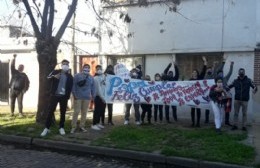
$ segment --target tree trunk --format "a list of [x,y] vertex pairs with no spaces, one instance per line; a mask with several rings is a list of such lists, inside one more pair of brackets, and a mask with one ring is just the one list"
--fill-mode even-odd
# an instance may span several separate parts
[[51,39],[47,41],[45,40],[41,40],[37,39],[36,46],[38,62],[39,62],[39,86],[38,101],[38,105],[36,118],[36,122],[42,124],[44,124],[46,120],[48,114],[48,110],[47,112],[49,101],[51,84],[47,77],[54,69],[57,63],[57,56],[56,58],[58,44],[60,43],[53,38],[51,38]]

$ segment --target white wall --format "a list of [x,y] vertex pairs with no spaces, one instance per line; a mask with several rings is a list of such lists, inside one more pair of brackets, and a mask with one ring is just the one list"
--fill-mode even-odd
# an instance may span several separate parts
[[[121,20],[119,20],[118,12],[112,12],[113,9],[104,9],[111,22],[114,22],[120,25],[120,29],[113,27],[109,27],[117,34],[109,38],[104,36],[102,39],[102,52],[106,54],[119,54],[117,53],[132,54],[175,53],[184,52],[237,51],[252,51],[255,47],[256,41],[255,37],[256,33],[256,0],[247,0],[249,1],[239,0],[234,1],[228,0],[189,0],[187,1],[181,1],[180,5],[177,7],[178,13],[168,11],[168,7],[163,5],[154,5],[146,7],[132,6],[124,8],[117,8],[117,10],[127,12],[132,20],[129,24],[125,23]],[[124,39],[127,33],[133,33],[133,37]],[[102,28],[106,29],[108,25],[103,25]],[[164,30],[164,32],[160,34],[160,30]]]
[[[30,86],[28,91],[24,94],[24,98],[23,103],[24,107],[32,107],[36,108],[38,103],[38,98],[39,82],[38,73],[39,73],[37,57],[36,52],[31,52],[33,53],[17,53],[16,64],[16,68],[18,68],[19,64],[23,64],[24,66],[24,71],[27,75],[30,81]],[[11,65],[11,61],[13,58],[13,53],[11,54],[2,54],[0,59],[1,61],[5,61],[10,60],[10,64],[8,65]],[[9,73],[10,79],[11,81],[11,71],[9,71]],[[16,104],[16,110],[18,110],[18,106]]]

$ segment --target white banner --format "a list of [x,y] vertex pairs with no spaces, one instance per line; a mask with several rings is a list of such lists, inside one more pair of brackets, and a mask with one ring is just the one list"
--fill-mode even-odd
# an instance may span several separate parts
[[209,80],[187,81],[147,81],[135,79],[123,79],[122,77],[111,75],[107,75],[106,80],[106,102],[111,103],[115,102],[128,103],[138,103],[159,104],[163,104],[181,106],[185,105],[194,106],[201,106],[209,104],[209,91],[211,87],[214,83],[214,80]]

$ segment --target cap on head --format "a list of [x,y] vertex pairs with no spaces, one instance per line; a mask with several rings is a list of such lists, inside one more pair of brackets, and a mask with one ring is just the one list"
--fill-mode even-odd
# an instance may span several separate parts
[[69,64],[69,61],[65,59],[64,58],[61,62],[61,64]]

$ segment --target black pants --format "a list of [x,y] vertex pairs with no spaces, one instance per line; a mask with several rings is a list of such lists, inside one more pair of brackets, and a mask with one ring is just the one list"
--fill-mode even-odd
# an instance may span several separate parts
[[[177,121],[177,107],[175,106],[171,106],[172,108],[172,112],[174,120]],[[169,108],[170,106],[169,105],[165,105],[165,112],[166,120],[169,121]]]
[[113,104],[107,104],[108,112],[108,123],[112,123],[113,109]]
[[230,112],[225,112],[225,124],[230,124],[230,120],[229,122],[230,116]]
[[191,108],[191,112],[192,126],[196,125],[195,124],[195,110],[197,113],[196,112],[197,115],[197,119],[196,126],[199,127],[200,125],[201,110],[200,108]]
[[161,122],[163,118],[163,105],[154,105],[154,120],[156,123],[157,119],[158,111],[159,109],[159,118]]
[[94,100],[94,106],[95,104],[93,115],[93,125],[99,124],[100,122],[100,118],[103,124],[104,123],[105,113],[105,109],[106,105],[99,96],[96,96]]
[[151,117],[152,109],[152,105],[148,104],[141,104],[142,112],[141,117],[141,121],[144,122],[144,119],[147,112],[147,119],[148,123],[151,123]]
[[209,123],[209,117],[210,111],[211,110],[207,109],[205,111],[205,123]]
[[11,112],[13,115],[15,107],[15,102],[17,98],[18,104],[18,109],[20,114],[24,113],[23,112],[23,95],[24,95],[22,91],[19,91],[11,89],[10,92],[10,102],[11,100],[10,104]]
[[49,129],[51,125],[52,121],[52,117],[56,109],[58,103],[59,103],[60,109],[60,122],[59,126],[60,128],[64,128],[65,116],[67,107],[68,99],[64,96],[52,96],[50,97],[50,101],[47,111],[48,109],[48,114],[45,125],[47,129],[48,128]]

